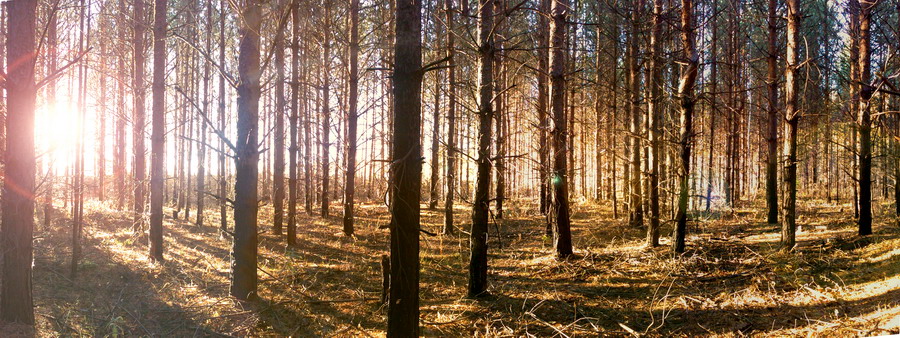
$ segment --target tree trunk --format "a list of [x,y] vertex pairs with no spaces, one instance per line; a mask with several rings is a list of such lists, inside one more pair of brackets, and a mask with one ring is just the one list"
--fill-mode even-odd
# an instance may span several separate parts
[[630,152],[630,180],[625,180],[630,186],[631,199],[630,197],[631,225],[635,227],[643,227],[643,203],[641,193],[641,136],[641,117],[639,108],[640,100],[640,72],[637,60],[639,51],[638,39],[640,16],[640,12],[642,5],[642,0],[636,0],[636,5],[632,10],[632,19],[628,50],[629,55],[628,70],[630,79],[629,100],[630,130],[631,147]]
[[778,94],[778,84],[777,61],[778,53],[777,49],[778,29],[778,18],[776,12],[778,5],[778,0],[769,0],[768,7],[768,44],[767,65],[768,75],[767,82],[768,114],[766,142],[767,144],[766,181],[766,197],[768,213],[766,221],[770,224],[778,224],[778,215],[777,158],[777,142],[778,112],[777,106]]
[[653,0],[653,17],[650,41],[650,50],[651,54],[649,67],[650,77],[650,97],[648,101],[649,137],[650,141],[649,154],[649,192],[650,222],[647,233],[647,245],[653,247],[659,245],[659,223],[660,215],[659,178],[660,158],[662,158],[661,147],[661,130],[660,125],[663,112],[662,100],[662,52],[660,39],[662,38],[662,0]]
[[785,77],[785,120],[783,160],[784,166],[783,192],[784,196],[782,222],[782,232],[781,242],[783,250],[792,250],[795,245],[796,223],[797,171],[797,139],[799,120],[799,108],[797,104],[797,93],[799,86],[797,76],[798,66],[799,36],[800,22],[801,18],[799,0],[786,0],[787,6],[787,39]]
[[257,146],[260,90],[260,60],[259,33],[261,25],[261,0],[242,0],[241,5],[241,23],[239,27],[240,38],[238,63],[239,83],[237,90],[237,131],[235,165],[236,169],[234,209],[234,235],[232,251],[232,270],[230,294],[240,300],[252,300],[257,298],[257,222],[258,200],[257,184],[259,152]]
[[685,61],[683,67],[678,89],[678,98],[680,106],[680,132],[678,143],[679,147],[680,169],[678,173],[679,191],[673,239],[673,250],[677,253],[684,253],[685,245],[687,218],[691,156],[691,145],[693,116],[696,99],[694,92],[694,86],[698,75],[699,59],[696,43],[694,22],[694,7],[693,0],[681,0],[681,35]]
[[[224,148],[225,148],[225,141],[220,136],[219,148],[223,150],[219,153],[218,162],[218,185],[219,203],[220,230],[223,235],[227,232],[227,201],[226,197],[227,193],[227,172]],[[226,79],[224,75],[219,76],[218,100],[219,131],[225,132],[226,111],[225,104],[225,85]],[[225,51],[226,47],[225,40],[225,23],[226,19],[225,12],[225,0],[220,0],[220,13],[221,17],[219,21],[219,64],[223,66],[225,59]]]
[[134,210],[133,228],[136,232],[143,227],[144,199],[144,187],[146,175],[145,162],[145,146],[144,142],[145,122],[144,59],[144,38],[146,30],[144,19],[144,0],[135,0],[133,20],[134,24],[133,51],[134,55],[133,62],[133,93],[134,105],[132,123],[133,127],[133,146]]
[[870,28],[873,8],[876,2],[869,0],[861,0],[859,4],[859,30],[858,37],[859,63],[858,68],[859,76],[857,85],[859,89],[858,118],[859,137],[858,141],[859,159],[859,206],[858,235],[863,236],[872,234],[872,154],[870,101],[873,91],[869,84],[871,76],[871,55]]
[[477,297],[485,294],[487,288],[488,248],[487,244],[489,215],[491,172],[491,137],[493,117],[492,104],[493,93],[494,33],[493,7],[492,0],[479,0],[478,31],[478,116],[479,120],[476,188],[472,216],[468,289],[468,297]]
[[[540,0],[540,15],[538,15],[538,49],[537,53],[538,61],[537,84],[537,103],[539,131],[539,149],[538,154],[540,158],[539,163],[539,186],[540,212],[549,216],[550,190],[548,183],[550,178],[549,169],[550,168],[549,161],[550,156],[549,151],[548,131],[549,129],[548,97],[549,91],[548,85],[549,79],[549,23],[548,16],[550,13],[550,2],[553,0]],[[548,217],[547,230],[548,235],[552,232],[551,224]]]
[[[432,210],[436,208],[438,200],[440,199],[439,192],[440,183],[439,181],[440,163],[439,156],[440,116],[441,78],[441,70],[434,70],[434,107],[432,114],[431,175],[430,180],[428,209]],[[435,31],[435,38],[434,43],[436,47],[442,39],[442,32],[443,24],[439,18],[439,13],[442,3],[438,0],[434,11],[434,18],[433,22]],[[436,55],[440,54],[439,50],[436,48]]]
[[[126,181],[126,128],[125,88],[126,74],[125,61],[126,57],[126,53],[122,52],[117,58],[118,72],[117,85],[117,108],[115,132],[114,159],[113,167],[116,190],[116,205],[119,210],[123,209],[125,205]],[[127,26],[126,7],[124,0],[118,0],[119,12],[116,24],[121,45],[117,44],[117,47],[124,51],[127,47],[124,41],[127,41],[126,24]]]
[[296,246],[297,237],[296,232],[297,215],[296,214],[298,194],[297,170],[298,140],[298,134],[299,130],[298,125],[298,116],[300,100],[299,95],[299,62],[300,54],[299,43],[300,23],[299,0],[293,0],[290,6],[292,23],[291,46],[292,53],[291,62],[291,104],[290,127],[289,170],[289,193],[288,210],[287,233],[287,245],[291,247]]
[[165,165],[165,135],[166,131],[165,116],[165,61],[166,55],[165,40],[167,21],[166,9],[168,0],[155,0],[154,10],[153,43],[153,55],[152,114],[151,159],[150,210],[149,257],[155,261],[163,261],[163,204]]
[[456,161],[458,151],[456,141],[456,93],[455,89],[456,73],[456,65],[454,57],[454,32],[453,27],[454,19],[454,13],[453,0],[446,0],[446,6],[447,45],[448,69],[448,106],[447,117],[448,121],[447,134],[447,173],[446,184],[447,188],[445,205],[443,233],[448,235],[454,233],[454,218],[453,209],[456,186]]
[[[275,95],[274,118],[274,164],[273,205],[274,209],[273,218],[273,234],[281,238],[283,234],[285,189],[284,183],[285,159],[285,150],[284,119],[286,103],[284,94],[285,72],[285,57],[284,53],[285,25],[277,28],[274,39]],[[282,17],[288,8],[284,0],[278,0],[276,13]]]
[[[322,69],[324,70],[322,78],[322,139],[321,146],[322,152],[321,157],[322,179],[321,204],[321,217],[327,219],[329,212],[330,150],[330,130],[331,126],[330,115],[330,66],[331,38],[329,32],[324,32],[323,48],[323,60]],[[325,27],[330,27],[330,6],[325,5]]]
[[5,168],[2,201],[2,222],[0,226],[0,246],[5,254],[0,255],[3,281],[0,285],[0,322],[17,322],[33,326],[35,322],[32,297],[33,231],[35,176],[34,124],[36,91],[35,80],[35,22],[37,0],[17,0],[5,4],[9,17],[6,36],[7,46],[6,65],[8,80],[5,84],[7,93]]
[[359,37],[359,0],[351,0],[350,5],[350,36],[349,59],[349,90],[348,107],[347,149],[345,153],[347,157],[347,168],[346,172],[344,206],[343,225],[343,231],[346,236],[351,236],[354,232],[354,208],[355,188],[356,166],[357,142],[357,123],[358,115],[357,108],[359,76],[358,71]]
[[550,107],[554,122],[553,137],[554,158],[552,179],[554,194],[553,204],[555,223],[553,229],[553,242],[557,258],[562,259],[570,257],[573,253],[570,224],[567,166],[568,149],[567,138],[568,133],[565,112],[565,103],[564,94],[566,90],[566,75],[567,69],[565,53],[565,44],[567,28],[568,0],[553,0],[550,28],[551,33],[550,44]]
[[387,337],[419,336],[419,245],[422,156],[421,139],[419,133],[421,122],[422,51],[421,42],[422,29],[420,0],[396,0],[393,86],[394,118],[391,157],[392,168],[390,188],[391,192],[390,261],[391,277]]
[[[196,193],[197,203],[197,209],[196,226],[202,227],[204,223],[204,215],[206,188],[207,162],[207,123],[200,123],[200,142],[198,148],[199,157],[197,187]],[[203,115],[209,116],[210,99],[211,93],[210,89],[211,73],[211,66],[209,62],[204,62],[203,72]],[[206,51],[211,51],[212,36],[213,18],[212,1],[207,1],[206,6],[207,29],[205,31]]]

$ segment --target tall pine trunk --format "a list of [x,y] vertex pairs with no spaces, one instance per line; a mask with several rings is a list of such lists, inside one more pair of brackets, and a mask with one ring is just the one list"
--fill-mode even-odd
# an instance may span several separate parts
[[573,254],[570,224],[570,220],[567,163],[569,154],[567,141],[568,129],[565,108],[566,75],[567,69],[565,50],[566,45],[567,19],[569,5],[568,0],[553,0],[551,11],[549,64],[550,70],[550,108],[554,123],[553,135],[553,172],[552,176],[553,194],[553,208],[555,222],[553,228],[553,242],[557,257],[561,259],[567,258]]
[[391,176],[390,277],[387,337],[419,336],[419,239],[422,163],[421,159],[422,149],[419,131],[421,124],[422,50],[421,41],[422,29],[420,0],[396,0],[393,86],[394,114],[391,155]]
[[155,0],[154,11],[153,42],[153,55],[152,114],[151,159],[150,211],[149,255],[152,261],[163,261],[163,228],[162,230],[165,171],[165,135],[166,131],[165,112],[165,76],[166,54],[165,41],[167,16],[166,14],[167,0]]
[[776,12],[778,5],[778,0],[769,0],[768,7],[768,43],[767,66],[768,76],[766,81],[767,89],[768,106],[767,115],[768,116],[766,141],[767,145],[766,182],[766,199],[768,212],[766,221],[770,224],[778,224],[778,218],[777,155],[777,141],[778,111],[777,107],[778,99],[778,84],[777,61],[778,53],[777,49],[778,29],[778,18]]
[[144,37],[146,30],[145,23],[144,0],[135,0],[133,20],[134,24],[133,49],[134,56],[133,61],[133,117],[132,121],[133,131],[133,160],[134,194],[133,209],[134,213],[133,228],[137,231],[143,227],[144,199],[144,188],[146,176],[145,161],[145,145],[144,141],[145,123],[145,102],[144,79],[145,74],[144,55]]
[[859,4],[859,26],[858,39],[859,63],[858,68],[859,73],[858,84],[859,92],[858,115],[857,120],[859,131],[858,147],[859,153],[859,208],[858,235],[863,236],[872,234],[872,143],[871,139],[872,121],[870,109],[870,100],[874,91],[869,85],[871,74],[871,52],[870,29],[872,14],[872,9],[876,3],[875,1],[861,0]]
[[786,0],[787,6],[787,34],[785,80],[785,120],[783,160],[784,169],[783,188],[784,199],[783,206],[781,242],[783,250],[792,250],[795,245],[796,224],[797,172],[797,141],[799,121],[799,109],[797,101],[797,93],[799,86],[797,77],[798,67],[800,17],[800,7],[799,0]]
[[36,87],[35,82],[35,36],[36,0],[17,0],[4,4],[8,11],[6,68],[8,72],[6,83],[6,142],[3,192],[0,198],[3,212],[0,227],[0,245],[4,253],[0,257],[0,271],[4,281],[0,285],[0,322],[17,322],[31,325],[35,323],[32,295],[33,233],[34,202],[32,195],[35,189],[35,153],[34,144]]
[[681,36],[685,62],[682,67],[682,71],[678,89],[678,96],[680,112],[680,131],[678,140],[680,164],[680,169],[677,176],[679,192],[675,219],[676,223],[673,238],[673,249],[677,254],[685,251],[685,243],[689,194],[689,186],[691,155],[691,145],[693,116],[696,99],[694,92],[694,86],[698,75],[699,59],[696,43],[694,20],[694,5],[692,0],[681,0]]
[[260,58],[259,33],[261,25],[261,0],[241,0],[241,17],[239,31],[240,38],[238,62],[239,84],[237,90],[237,138],[235,144],[235,166],[234,231],[232,253],[232,270],[230,294],[240,300],[251,300],[257,298],[257,245],[258,239],[257,226],[258,196],[257,185],[259,152],[257,148],[258,136],[260,85]]
[[649,69],[650,75],[650,97],[648,101],[648,131],[650,143],[649,152],[649,192],[650,222],[647,233],[647,245],[652,247],[659,245],[660,203],[659,184],[660,180],[659,169],[662,156],[661,149],[661,129],[660,124],[663,113],[662,96],[662,50],[661,46],[662,32],[662,0],[653,0],[653,15],[650,42],[650,52],[651,52]]
[[291,15],[292,23],[291,46],[292,53],[291,62],[291,104],[290,127],[289,170],[289,191],[287,233],[287,246],[295,246],[297,238],[296,234],[298,187],[297,177],[298,137],[298,116],[300,100],[299,97],[299,59],[300,55],[299,44],[300,21],[299,12],[299,0],[293,0],[291,4]]
[[491,137],[493,117],[492,99],[494,94],[493,89],[493,82],[494,28],[492,0],[479,0],[478,23],[478,110],[477,114],[479,122],[478,138],[476,188],[472,216],[472,220],[470,240],[470,253],[468,291],[468,297],[477,297],[485,294],[487,288],[488,248],[487,244],[489,216],[491,172]]
[[355,188],[357,143],[357,126],[358,114],[357,109],[359,76],[358,71],[359,37],[359,0],[351,0],[350,5],[350,27],[349,68],[349,87],[347,131],[347,149],[345,153],[347,157],[347,166],[345,184],[344,209],[343,222],[343,231],[345,235],[350,236],[354,234],[354,210]]
[[446,36],[447,42],[448,74],[448,105],[447,118],[448,122],[447,133],[447,171],[446,184],[447,188],[445,204],[443,234],[454,234],[454,218],[453,209],[456,186],[456,163],[458,151],[456,141],[456,93],[455,89],[456,73],[456,65],[454,57],[454,32],[453,28],[454,14],[453,0],[446,0],[446,6],[445,12],[446,16],[447,33]]

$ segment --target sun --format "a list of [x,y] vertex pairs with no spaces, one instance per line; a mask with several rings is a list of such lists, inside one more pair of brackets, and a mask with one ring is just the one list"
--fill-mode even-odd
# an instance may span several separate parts
[[59,100],[55,102],[49,102],[43,106],[43,109],[37,114],[35,124],[35,145],[39,152],[45,154],[49,161],[57,163],[69,163],[69,160],[74,159],[75,147],[77,139],[79,135],[78,120],[78,110],[75,104],[64,100]]

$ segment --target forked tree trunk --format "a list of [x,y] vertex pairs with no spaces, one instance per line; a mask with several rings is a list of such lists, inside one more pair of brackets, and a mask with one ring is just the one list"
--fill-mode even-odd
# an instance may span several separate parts
[[257,298],[257,243],[258,239],[257,226],[258,197],[257,186],[259,152],[257,148],[260,88],[260,60],[259,33],[261,25],[261,0],[241,0],[241,19],[239,29],[240,38],[238,63],[239,83],[237,90],[237,138],[235,144],[235,168],[234,231],[232,253],[232,270],[230,294],[240,300],[252,300]]
[[422,156],[421,139],[419,133],[421,122],[422,52],[421,41],[422,29],[420,0],[396,0],[393,86],[394,116],[391,156],[391,183],[390,268],[391,279],[389,295],[387,337],[419,336],[419,245]]
[[567,141],[568,129],[565,108],[566,75],[567,69],[565,50],[566,45],[567,19],[569,5],[568,0],[553,0],[551,11],[550,36],[550,57],[549,61],[550,69],[550,107],[554,122],[553,137],[553,173],[552,177],[553,191],[553,206],[555,222],[553,228],[553,242],[557,258],[562,259],[570,257],[573,253],[570,224],[570,220],[567,167],[568,153],[568,146]]
[[6,68],[8,72],[6,84],[7,98],[5,162],[3,192],[0,198],[2,202],[2,222],[0,226],[0,245],[5,253],[0,256],[3,281],[0,285],[0,322],[17,322],[31,325],[35,323],[32,295],[33,232],[34,202],[32,195],[35,189],[35,153],[34,144],[36,88],[35,83],[35,36],[36,0],[17,0],[4,4],[8,11]]

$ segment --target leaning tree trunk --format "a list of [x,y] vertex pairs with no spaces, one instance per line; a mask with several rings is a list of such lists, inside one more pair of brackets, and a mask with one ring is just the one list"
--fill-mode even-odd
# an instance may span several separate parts
[[163,214],[165,167],[164,163],[165,157],[165,135],[166,131],[165,112],[165,60],[166,56],[165,41],[167,16],[166,14],[167,0],[155,0],[154,10],[153,45],[153,56],[152,115],[151,156],[150,208],[149,258],[155,261],[163,261],[163,230],[162,226]]
[[349,59],[349,92],[348,107],[347,148],[346,152],[347,160],[347,166],[345,182],[344,210],[343,221],[343,231],[346,236],[351,236],[354,232],[354,208],[355,188],[357,141],[357,124],[358,114],[357,109],[359,76],[358,71],[359,37],[359,0],[351,0],[350,7],[350,23],[351,29],[350,36]]
[[35,321],[32,296],[33,231],[35,176],[34,124],[36,91],[35,80],[35,34],[36,0],[16,0],[6,4],[9,16],[7,30],[7,78],[6,85],[7,97],[5,167],[2,200],[2,222],[0,226],[0,246],[5,254],[0,255],[0,271],[4,281],[0,285],[0,322],[16,322],[33,325]]
[[776,13],[778,4],[778,0],[769,0],[768,7],[768,44],[767,67],[768,75],[767,82],[768,110],[767,133],[766,137],[767,149],[766,178],[766,197],[768,213],[767,218],[768,224],[778,224],[778,218],[777,155],[777,137],[778,115],[777,105],[778,95],[778,85],[777,62],[778,17]]
[[478,30],[478,115],[479,121],[476,188],[472,214],[468,291],[468,297],[476,297],[484,294],[487,288],[487,271],[488,265],[487,258],[487,243],[489,215],[491,172],[491,161],[490,156],[493,115],[492,107],[493,87],[493,56],[494,52],[493,25],[493,8],[491,0],[479,0]]
[[568,0],[554,0],[551,8],[550,37],[550,58],[549,62],[550,72],[550,108],[554,123],[553,135],[553,173],[552,177],[553,191],[553,206],[555,222],[553,228],[553,242],[557,257],[561,259],[571,256],[573,252],[570,225],[570,221],[567,168],[568,146],[567,141],[568,129],[565,108],[566,74],[567,68],[565,51],[566,45],[567,17],[569,5]]
[[797,93],[799,86],[797,77],[798,63],[800,16],[800,7],[799,0],[786,0],[787,6],[787,34],[785,80],[785,120],[783,160],[784,165],[783,192],[784,196],[782,222],[782,232],[781,242],[783,250],[791,250],[795,245],[796,223],[797,171],[797,139],[799,120],[799,108],[797,102]]
[[257,147],[260,88],[260,60],[259,33],[261,25],[261,0],[242,0],[241,5],[241,24],[239,28],[240,41],[238,62],[239,82],[237,90],[237,138],[235,144],[235,168],[234,229],[232,255],[232,270],[230,294],[238,299],[247,300],[257,299],[257,243],[258,239],[257,226],[258,197],[257,186],[259,152]]
[[393,87],[393,139],[391,153],[391,183],[390,270],[390,289],[388,311],[387,336],[392,337],[419,335],[419,240],[422,161],[422,147],[419,133],[421,122],[422,51],[421,46],[421,0],[396,0]]
[[870,109],[870,100],[874,90],[868,85],[871,77],[871,54],[870,29],[872,14],[872,9],[877,1],[860,0],[858,41],[859,59],[859,80],[857,85],[859,89],[858,118],[859,137],[858,141],[859,157],[859,208],[858,235],[863,236],[872,234],[872,150],[871,133],[872,125]]
[[685,58],[678,90],[681,126],[678,142],[681,165],[678,174],[679,190],[673,246],[673,250],[677,253],[682,253],[685,249],[685,242],[689,193],[690,164],[691,154],[692,122],[696,98],[694,92],[694,86],[698,75],[699,57],[696,45],[694,21],[694,7],[693,0],[681,0],[682,7],[681,14],[681,36]]

